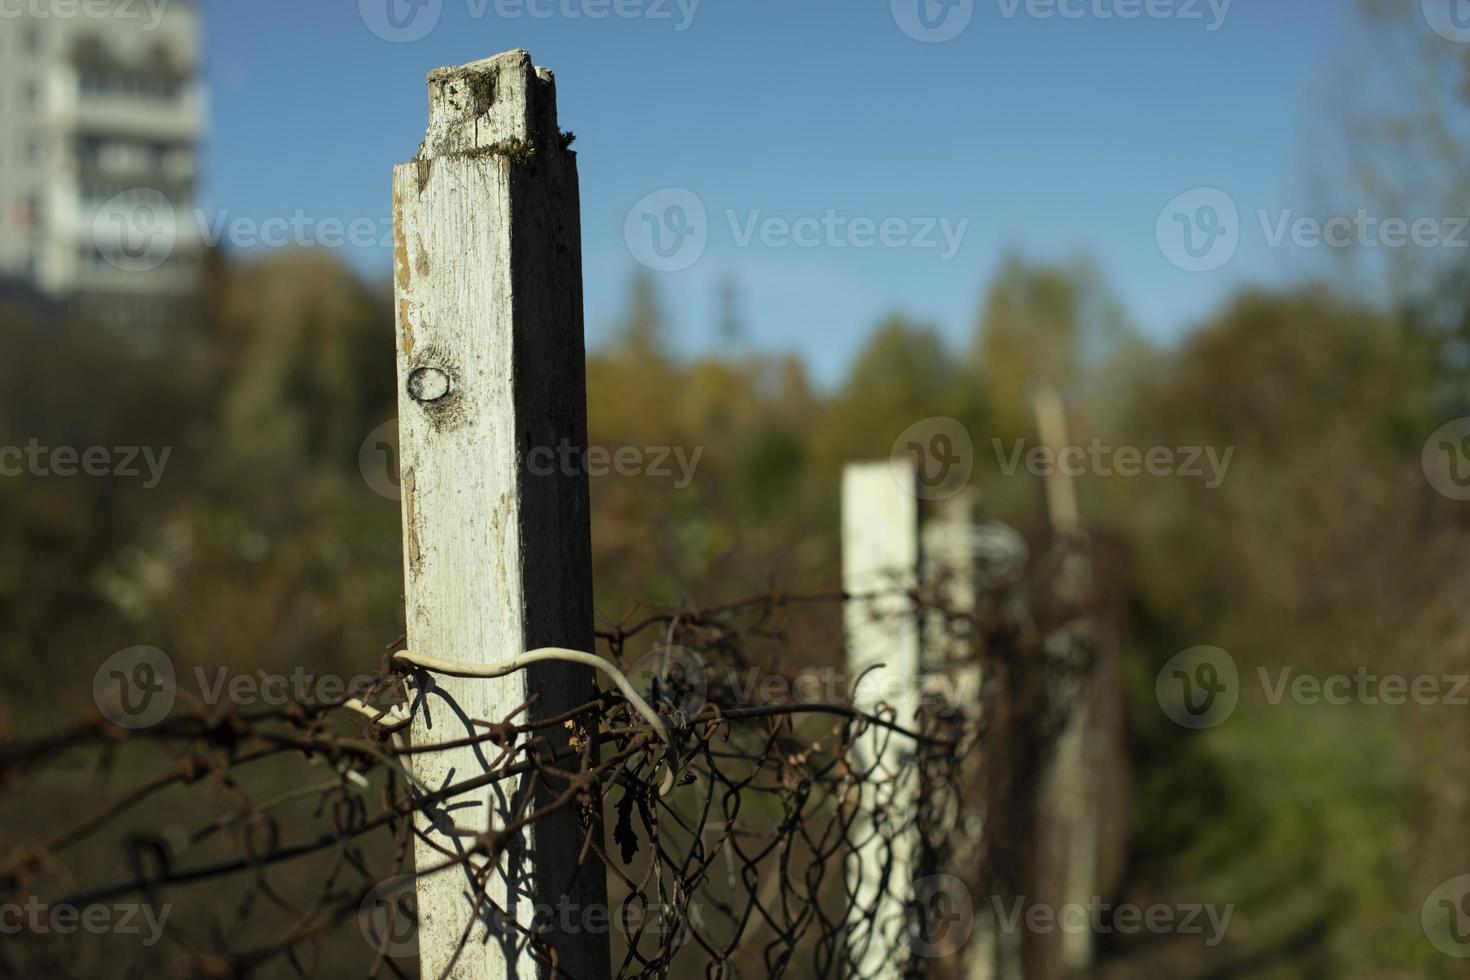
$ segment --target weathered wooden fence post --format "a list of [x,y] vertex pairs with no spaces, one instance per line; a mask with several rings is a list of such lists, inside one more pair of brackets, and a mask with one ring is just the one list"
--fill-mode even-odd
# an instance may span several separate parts
[[[978,493],[970,488],[937,503],[933,516],[922,525],[922,565],[925,587],[936,589],[950,612],[961,615],[974,614],[978,601],[977,548]],[[955,699],[953,707],[965,713],[967,730],[979,733],[983,674],[980,664],[971,660],[973,636],[956,633],[943,610],[930,610],[923,629],[923,670],[937,688]],[[996,931],[988,896],[972,895],[973,928],[962,948],[956,951],[964,964],[954,975],[969,980],[995,980],[998,952]],[[963,857],[978,863],[982,858],[985,813],[983,809],[959,815],[965,838],[977,849]],[[984,779],[983,767],[967,773],[978,782]],[[979,746],[971,744],[965,748],[978,755]]]
[[[1076,905],[1090,910],[1097,898],[1099,860],[1096,787],[1091,755],[1100,748],[1092,738],[1092,680],[1080,680],[1065,730],[1059,738],[1043,787],[1040,811],[1043,816],[1040,887],[1055,888],[1044,900],[1061,907]],[[1073,477],[1055,465],[1046,478],[1045,491],[1056,559],[1055,581],[1048,584],[1057,599],[1070,608],[1085,610],[1091,588],[1091,571]],[[1092,966],[1095,938],[1091,928],[1064,932],[1038,941],[1038,976],[1043,980],[1087,972]],[[1038,437],[1056,461],[1070,442],[1064,405],[1056,391],[1046,389],[1035,399]],[[1091,632],[1091,624],[1083,615],[1070,630]]]
[[[845,603],[846,664],[850,680],[866,674],[855,692],[856,707],[872,713],[885,701],[896,707],[895,723],[912,728],[916,720],[920,669],[920,633],[918,620],[906,591],[916,587],[919,567],[918,471],[912,459],[848,465],[843,472],[842,492],[843,586],[850,596],[870,596]],[[908,760],[915,748],[908,739],[885,730],[870,729],[854,745],[854,762],[860,771],[877,770],[875,779],[857,784],[860,810],[853,832],[862,842],[850,856],[847,877],[853,901],[848,928],[849,969],[856,975],[877,980],[898,980],[904,965],[900,954],[913,871],[913,836],[902,826],[914,812],[917,779]]]
[[[1054,465],[1045,478],[1045,488],[1049,518],[1054,534],[1060,538],[1071,538],[1081,531],[1080,511],[1073,479],[1060,465]],[[1051,389],[1044,389],[1036,398],[1036,411],[1038,436],[1042,444],[1049,449],[1054,461],[1070,443],[1064,405],[1058,393]]]
[[[561,447],[586,447],[585,379],[578,185],[575,161],[558,130],[553,76],[521,50],[429,74],[429,133],[416,158],[394,170],[395,285],[408,643],[427,657],[467,664],[498,663],[540,646],[593,650],[588,484],[582,467],[533,466],[536,460],[565,459]],[[610,972],[607,929],[565,928],[564,922],[607,924],[605,871],[590,850],[574,809],[565,809],[525,828],[489,875],[488,893],[522,927],[556,909],[558,927],[545,935],[564,975],[599,980]],[[476,899],[477,854],[468,864],[417,881],[421,976],[484,980],[543,977],[520,932],[507,928]],[[502,721],[533,700],[532,716],[553,716],[597,696],[590,669],[562,663],[541,663],[498,680],[435,678],[414,715],[410,739],[418,747],[484,734],[472,720]],[[549,791],[522,777],[446,800],[417,820],[416,860],[421,871],[467,853],[475,841],[462,833],[495,829],[547,802]],[[486,743],[412,756],[416,780],[434,790],[479,776],[494,766],[500,748]]]

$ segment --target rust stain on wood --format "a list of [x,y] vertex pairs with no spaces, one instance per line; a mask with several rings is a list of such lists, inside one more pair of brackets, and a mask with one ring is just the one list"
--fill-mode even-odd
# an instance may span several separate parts
[[[411,357],[415,342],[412,323],[409,314],[410,307],[408,296],[412,284],[413,270],[408,253],[406,233],[404,227],[401,196],[395,186],[393,203],[394,225],[394,256],[395,286],[398,297],[398,322],[403,335],[403,349],[406,357]],[[422,269],[427,270],[426,260]]]
[[403,486],[405,510],[404,515],[410,563],[416,570],[421,564],[422,555],[418,531],[418,517],[416,503],[416,471],[410,468],[403,475]]

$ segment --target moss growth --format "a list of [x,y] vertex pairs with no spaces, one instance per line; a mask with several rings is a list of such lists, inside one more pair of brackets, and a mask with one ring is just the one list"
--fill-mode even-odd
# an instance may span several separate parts
[[472,73],[468,78],[473,110],[476,115],[486,114],[492,107],[495,97],[495,86],[496,76],[490,72]]
[[480,147],[467,151],[464,155],[473,158],[479,158],[487,156],[500,156],[518,164],[530,163],[536,153],[536,146],[534,142],[514,137],[511,137],[488,146]]

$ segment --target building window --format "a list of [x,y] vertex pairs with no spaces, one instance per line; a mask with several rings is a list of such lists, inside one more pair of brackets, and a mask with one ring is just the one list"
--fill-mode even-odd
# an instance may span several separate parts
[[81,93],[91,96],[116,96],[160,103],[176,101],[182,93],[182,81],[179,77],[151,71],[127,69],[114,66],[87,66],[79,70],[79,82]]
[[95,34],[85,34],[80,36],[75,40],[73,49],[75,59],[80,62],[99,62],[105,59],[105,49],[101,37]]

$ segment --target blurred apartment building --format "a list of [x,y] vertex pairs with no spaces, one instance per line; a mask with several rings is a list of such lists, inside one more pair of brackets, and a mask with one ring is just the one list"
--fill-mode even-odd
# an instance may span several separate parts
[[202,279],[202,251],[195,211],[199,153],[206,113],[201,71],[201,13],[193,0],[0,0],[0,130],[6,134],[0,153],[0,279],[87,317],[119,326],[176,322],[190,318],[197,305]]

